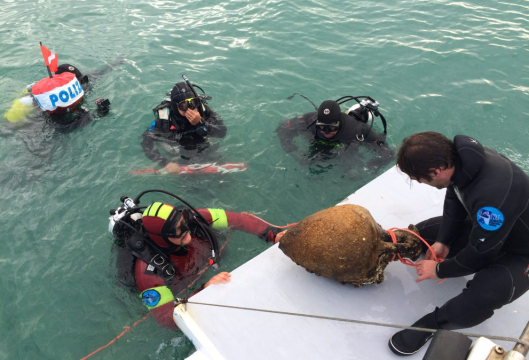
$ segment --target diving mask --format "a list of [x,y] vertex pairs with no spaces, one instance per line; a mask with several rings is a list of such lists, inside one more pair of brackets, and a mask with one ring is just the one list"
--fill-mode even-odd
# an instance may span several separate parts
[[[171,225],[169,230],[164,234],[168,237],[180,239],[187,232],[191,230],[188,226],[189,218],[189,212],[186,210],[182,210],[184,211],[180,211],[180,216],[177,215],[173,221],[173,225]],[[175,225],[181,220],[179,219],[183,219],[178,227]]]
[[195,109],[199,106],[200,102],[199,98],[195,98],[189,98],[184,100],[177,104],[178,109],[184,112],[188,110],[189,109],[193,110]]
[[340,124],[340,122],[338,121],[334,123],[329,124],[317,121],[316,124],[317,129],[322,132],[326,134],[327,134],[338,131]]

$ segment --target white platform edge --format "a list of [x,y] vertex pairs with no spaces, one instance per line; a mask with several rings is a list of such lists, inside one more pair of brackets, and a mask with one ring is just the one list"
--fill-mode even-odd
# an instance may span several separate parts
[[173,319],[177,325],[184,333],[194,345],[197,351],[186,359],[199,360],[226,360],[224,358],[206,335],[200,328],[185,309],[184,305],[180,305],[174,308]]

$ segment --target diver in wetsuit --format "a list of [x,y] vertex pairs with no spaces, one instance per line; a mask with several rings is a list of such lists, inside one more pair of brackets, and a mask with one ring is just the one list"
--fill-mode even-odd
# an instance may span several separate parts
[[[375,154],[375,158],[370,160],[366,165],[367,168],[377,168],[388,163],[394,156],[393,150],[389,147],[385,139],[386,127],[385,120],[378,111],[378,103],[370,100],[359,101],[357,97],[343,97],[337,101],[331,100],[324,101],[315,112],[307,113],[283,122],[275,131],[285,152],[293,155],[299,150],[294,141],[294,137],[301,136],[314,139],[309,155],[297,155],[296,159],[302,164],[309,164],[318,157],[323,160],[336,157],[340,155],[347,156],[357,150],[360,145],[370,148]],[[368,125],[369,120],[373,121],[375,116],[381,116],[384,126],[384,135],[379,134],[372,127],[373,123]],[[359,103],[349,109],[346,113],[342,112],[338,101],[344,99],[341,103],[354,99]]]
[[39,94],[33,94],[33,88],[35,84],[31,84],[22,93],[20,98],[14,101],[13,105],[4,115],[13,128],[28,125],[24,120],[32,116],[42,117],[49,124],[59,131],[66,132],[81,128],[87,125],[96,117],[101,117],[107,114],[109,110],[110,102],[106,99],[101,98],[96,100],[97,110],[97,114],[93,114],[82,107],[83,97],[92,91],[92,82],[110,70],[116,65],[122,63],[123,59],[120,58],[112,64],[108,64],[105,69],[93,72],[87,75],[83,75],[79,69],[70,64],[63,64],[57,67],[54,77],[62,74],[69,73],[73,73],[82,88],[77,91],[73,88],[72,93],[68,93],[79,97],[75,103],[71,105],[63,107],[57,106],[53,111],[46,107],[36,114],[35,111],[40,105],[38,100]]
[[[158,116],[151,124],[148,130],[144,132],[141,145],[146,156],[169,173],[178,173],[179,165],[186,163],[196,163],[196,157],[200,157],[200,161],[217,161],[219,156],[216,152],[218,145],[210,143],[207,139],[212,137],[221,138],[225,137],[227,130],[221,117],[210,108],[205,101],[212,99],[206,96],[202,89],[197,86],[186,81],[175,84],[170,94],[170,100],[165,100],[152,111]],[[204,93],[204,97],[197,94],[193,87],[200,89]],[[161,150],[167,154],[162,154]]]
[[228,228],[243,231],[256,236],[263,240],[274,243],[279,229],[253,216],[216,209],[195,209],[181,199],[164,191],[160,191],[174,196],[185,204],[177,207],[164,203],[156,202],[146,208],[138,206],[141,196],[146,193],[159,190],[149,190],[138,195],[134,200],[122,196],[123,206],[111,212],[109,229],[115,238],[118,252],[117,267],[121,283],[131,287],[137,287],[144,303],[153,313],[157,321],[165,327],[175,328],[172,318],[173,300],[178,296],[186,295],[189,287],[197,288],[195,293],[213,284],[224,283],[230,280],[230,273],[221,272],[199,286],[193,286],[200,281],[205,270],[212,266],[216,269],[223,249],[227,242],[226,237],[219,231]]
[[[443,216],[430,219],[417,225],[421,235],[430,243],[437,258],[446,260],[437,263],[429,249],[424,260],[417,262],[417,281],[458,277],[475,274],[460,294],[417,321],[411,326],[433,329],[451,330],[471,327],[479,324],[492,316],[496,310],[522,296],[529,288],[529,177],[516,165],[499,153],[483,146],[476,140],[467,136],[459,135],[452,141],[436,132],[423,132],[405,138],[397,156],[397,166],[413,180],[441,189],[446,188]],[[404,330],[393,335],[389,342],[390,349],[398,355],[410,355],[415,353],[432,337],[433,333],[409,330]]]

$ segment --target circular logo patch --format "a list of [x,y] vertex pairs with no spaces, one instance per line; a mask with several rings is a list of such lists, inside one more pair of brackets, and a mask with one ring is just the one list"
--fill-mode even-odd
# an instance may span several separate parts
[[329,109],[324,109],[324,114],[327,115],[331,112],[330,111]]
[[155,290],[148,290],[142,293],[142,300],[145,305],[149,307],[155,307],[159,302],[161,298],[161,296],[159,292]]
[[493,207],[484,207],[479,209],[477,213],[477,220],[480,225],[483,229],[491,231],[499,229],[503,225],[504,217],[500,210]]
[[76,69],[72,66],[68,66],[70,67],[68,68],[70,71],[74,71]]

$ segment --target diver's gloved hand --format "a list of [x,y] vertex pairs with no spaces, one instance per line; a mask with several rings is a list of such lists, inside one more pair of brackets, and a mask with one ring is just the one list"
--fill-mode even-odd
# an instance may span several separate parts
[[260,239],[273,243],[276,243],[276,235],[281,232],[283,230],[272,225],[269,225],[259,236]]
[[197,128],[195,130],[196,133],[201,136],[206,136],[208,133],[208,125],[206,124],[202,124],[204,125],[200,126]]
[[104,114],[108,113],[110,105],[110,101],[107,99],[100,98],[94,101],[98,109],[98,112]]

